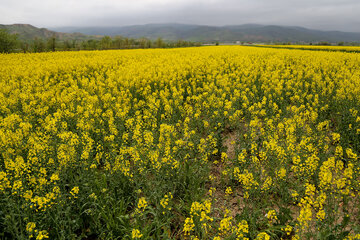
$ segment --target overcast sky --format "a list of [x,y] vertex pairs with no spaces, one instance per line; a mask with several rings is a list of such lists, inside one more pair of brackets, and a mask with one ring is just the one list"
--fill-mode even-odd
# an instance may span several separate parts
[[38,27],[83,26],[119,26],[152,23],[180,23],[210,25],[233,25],[251,23],[289,25],[294,25],[317,29],[351,31],[360,32],[360,0],[101,0],[0,0],[0,24],[28,23]]

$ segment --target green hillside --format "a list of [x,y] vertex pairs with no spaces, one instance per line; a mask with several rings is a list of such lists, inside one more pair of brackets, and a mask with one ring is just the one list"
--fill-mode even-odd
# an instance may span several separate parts
[[315,30],[299,27],[287,26],[265,25],[252,24],[225,26],[185,25],[187,24],[147,24],[145,25],[140,25],[117,27],[68,27],[54,28],[53,30],[70,33],[76,32],[80,32],[84,34],[99,35],[107,35],[111,36],[120,35],[125,37],[136,38],[145,37],[151,39],[156,39],[160,37],[166,40],[176,40],[180,39],[190,41],[211,42],[215,41],[228,42],[240,41],[263,42],[319,42],[323,41],[334,42],[360,42],[360,33],[356,33],[335,31],[325,31]]
[[360,33],[356,33],[335,31],[324,31],[308,29],[300,27],[265,25],[252,24],[225,26],[209,26],[197,25],[175,24],[152,24],[117,27],[66,27],[54,28],[50,30],[45,28],[38,28],[28,24],[15,24],[11,25],[0,25],[0,29],[7,29],[9,33],[18,34],[19,40],[28,41],[36,38],[45,39],[54,36],[60,41],[71,40],[81,40],[100,39],[104,36],[120,36],[137,39],[144,38],[155,40],[159,38],[169,41],[175,41],[180,40],[202,42],[212,42],[216,41],[225,42],[233,42],[237,41],[250,42],[300,42],[304,43],[325,41],[330,42],[360,42]]
[[17,34],[19,39],[25,41],[33,40],[33,39],[37,38],[42,39],[46,39],[55,36],[57,39],[65,41],[66,40],[82,40],[95,39],[99,39],[103,36],[87,35],[80,33],[65,33],[53,31],[49,30],[45,28],[38,28],[33,26],[29,24],[20,24],[4,25],[0,24],[0,29],[6,29],[9,33],[13,34]]

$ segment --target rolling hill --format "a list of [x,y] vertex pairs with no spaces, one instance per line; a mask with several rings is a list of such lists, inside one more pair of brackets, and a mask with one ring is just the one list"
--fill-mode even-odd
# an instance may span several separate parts
[[138,25],[119,27],[61,27],[48,29],[44,28],[38,28],[28,24],[0,25],[0,29],[6,29],[11,33],[17,33],[20,40],[31,40],[35,38],[45,39],[55,35],[60,40],[78,40],[99,39],[106,35],[111,36],[119,36],[138,39],[143,37],[154,40],[160,37],[166,40],[173,41],[180,40],[203,42],[212,42],[216,41],[225,42],[233,42],[237,41],[250,42],[302,42],[304,43],[325,41],[334,43],[342,41],[347,42],[360,42],[360,33],[345,32],[337,31],[326,31],[314,30],[301,27],[251,24],[222,26],[189,25],[185,24],[154,24]]
[[45,28],[38,28],[33,26],[29,24],[20,24],[4,25],[0,24],[0,29],[6,29],[9,33],[14,34],[18,34],[19,39],[25,41],[32,40],[36,38],[45,39],[55,36],[60,40],[78,40],[97,39],[102,37],[103,36],[84,35],[86,34],[76,32],[70,33],[65,33],[54,31],[49,30]]
[[321,41],[336,42],[342,41],[347,42],[360,42],[360,33],[356,33],[336,31],[326,31],[314,30],[301,27],[251,24],[222,26],[189,25],[183,24],[148,24],[144,25],[139,25],[119,27],[69,27],[53,28],[53,30],[70,33],[77,32],[94,35],[107,35],[112,36],[119,35],[132,38],[136,38],[145,37],[151,39],[155,39],[160,37],[166,40],[174,40],[183,39],[181,40],[208,42],[215,41],[227,42],[240,41],[265,42],[271,42],[275,41],[284,42],[319,42]]

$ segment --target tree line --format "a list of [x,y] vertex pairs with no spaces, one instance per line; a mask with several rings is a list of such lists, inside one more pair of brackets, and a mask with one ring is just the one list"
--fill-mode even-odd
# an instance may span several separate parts
[[59,40],[56,36],[52,36],[46,39],[36,38],[33,40],[25,41],[19,40],[17,34],[9,34],[6,30],[0,29],[0,52],[4,53],[19,52],[39,52],[62,51],[94,50],[126,49],[135,49],[158,48],[192,47],[201,45],[201,43],[180,40],[171,42],[164,41],[161,37],[156,40],[152,40],[145,38],[136,39],[119,36],[112,37],[108,36],[105,36],[100,39],[78,40]]

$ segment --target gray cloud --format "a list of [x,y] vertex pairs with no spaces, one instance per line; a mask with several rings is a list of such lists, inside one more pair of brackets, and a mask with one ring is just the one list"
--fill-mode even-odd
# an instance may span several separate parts
[[360,1],[356,0],[281,0],[134,0],[130,1],[126,0],[46,0],[0,0],[0,23],[6,24],[19,23],[29,23],[41,27],[70,26],[117,26],[152,23],[163,23],[172,22],[211,25],[230,25],[251,23],[289,25],[297,25],[316,29],[331,30],[353,31],[360,32],[360,18],[358,14],[360,10]]

